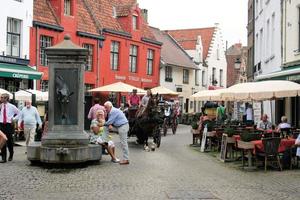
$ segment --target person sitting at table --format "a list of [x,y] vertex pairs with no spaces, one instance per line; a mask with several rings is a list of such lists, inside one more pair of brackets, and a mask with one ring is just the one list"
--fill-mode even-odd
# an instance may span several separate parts
[[272,130],[272,124],[268,119],[268,115],[266,114],[264,114],[261,119],[261,120],[257,125],[257,130],[265,131],[268,130]]
[[281,118],[281,122],[278,126],[276,130],[277,130],[279,133],[281,129],[284,129],[291,128],[291,126],[288,122],[287,124],[287,117],[286,116],[282,116]]

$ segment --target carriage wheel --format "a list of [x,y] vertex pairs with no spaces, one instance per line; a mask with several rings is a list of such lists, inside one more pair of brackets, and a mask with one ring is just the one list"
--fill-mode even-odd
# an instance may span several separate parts
[[167,118],[164,119],[163,128],[163,132],[164,136],[166,136],[168,128],[167,125]]

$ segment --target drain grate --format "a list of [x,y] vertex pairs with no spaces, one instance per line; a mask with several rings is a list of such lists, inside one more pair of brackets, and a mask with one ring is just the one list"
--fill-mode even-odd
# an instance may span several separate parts
[[207,200],[215,200],[219,199],[210,192],[208,191],[190,190],[178,190],[174,191],[170,191],[166,192],[168,198],[171,199],[188,199]]

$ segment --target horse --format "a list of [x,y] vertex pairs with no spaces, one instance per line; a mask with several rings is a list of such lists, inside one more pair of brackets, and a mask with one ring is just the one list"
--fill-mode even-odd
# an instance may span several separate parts
[[146,107],[144,109],[143,107],[138,111],[132,127],[131,129],[131,133],[132,135],[136,135],[138,143],[144,145],[144,149],[148,151],[149,151],[148,142],[148,138],[152,136],[153,138],[153,145],[151,146],[151,150],[155,151],[155,146],[159,146],[160,142],[160,132],[159,127],[163,122],[163,121],[160,116],[160,112],[158,108],[158,95],[155,96],[151,95],[148,102]]
[[61,114],[62,124],[68,123],[67,106],[67,105],[70,101],[70,97],[74,94],[74,92],[70,92],[69,89],[62,76],[58,75],[55,80],[56,90],[57,99],[60,105]]

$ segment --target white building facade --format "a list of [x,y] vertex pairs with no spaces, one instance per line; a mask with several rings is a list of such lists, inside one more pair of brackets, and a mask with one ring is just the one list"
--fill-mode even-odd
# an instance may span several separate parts
[[[254,80],[258,81],[263,80],[288,80],[300,83],[300,4],[300,0],[284,0],[280,1],[260,0],[255,0],[255,40],[254,76]],[[290,123],[294,126],[300,126],[300,101],[299,97],[294,97],[292,98],[285,98],[270,102],[270,101],[263,102],[263,112],[271,116],[270,120],[275,124],[279,123],[281,115],[286,115]]]
[[17,57],[22,58],[29,58],[29,39],[30,27],[32,26],[33,12],[33,0],[1,0],[3,7],[0,7],[0,26],[1,30],[0,35],[0,50],[3,55],[3,51],[5,55]]
[[[282,59],[282,55],[281,48],[282,44],[281,35],[281,5],[280,1],[262,0],[255,0],[255,7],[254,16],[255,24],[254,33],[255,33],[254,37],[255,42],[254,49],[254,80],[258,81],[264,79],[264,76],[272,73],[281,71]],[[274,123],[275,121],[275,101],[263,101],[263,112],[270,116],[269,120]]]
[[32,26],[33,12],[33,0],[1,0],[2,6],[0,9],[0,55],[0,88],[5,89],[12,92],[22,89],[33,88],[34,82],[33,80],[41,78],[41,73],[37,72],[32,68],[28,66],[29,62],[30,44],[30,27]]
[[200,69],[196,71],[196,79],[199,84],[198,91],[203,90],[219,88],[226,88],[227,78],[227,63],[225,55],[225,47],[222,35],[221,29],[217,23],[214,27],[194,29],[170,30],[168,32],[185,50],[193,59],[193,61],[197,64]]
[[202,66],[202,72],[205,71],[206,77],[205,75],[201,76],[201,80],[202,86],[208,86],[208,88],[204,87],[203,89],[210,89],[209,86],[214,86],[222,88],[226,88],[227,86],[227,63],[225,53],[225,47],[223,39],[221,30],[219,26],[216,26],[215,29],[211,43],[208,52],[208,54]]

